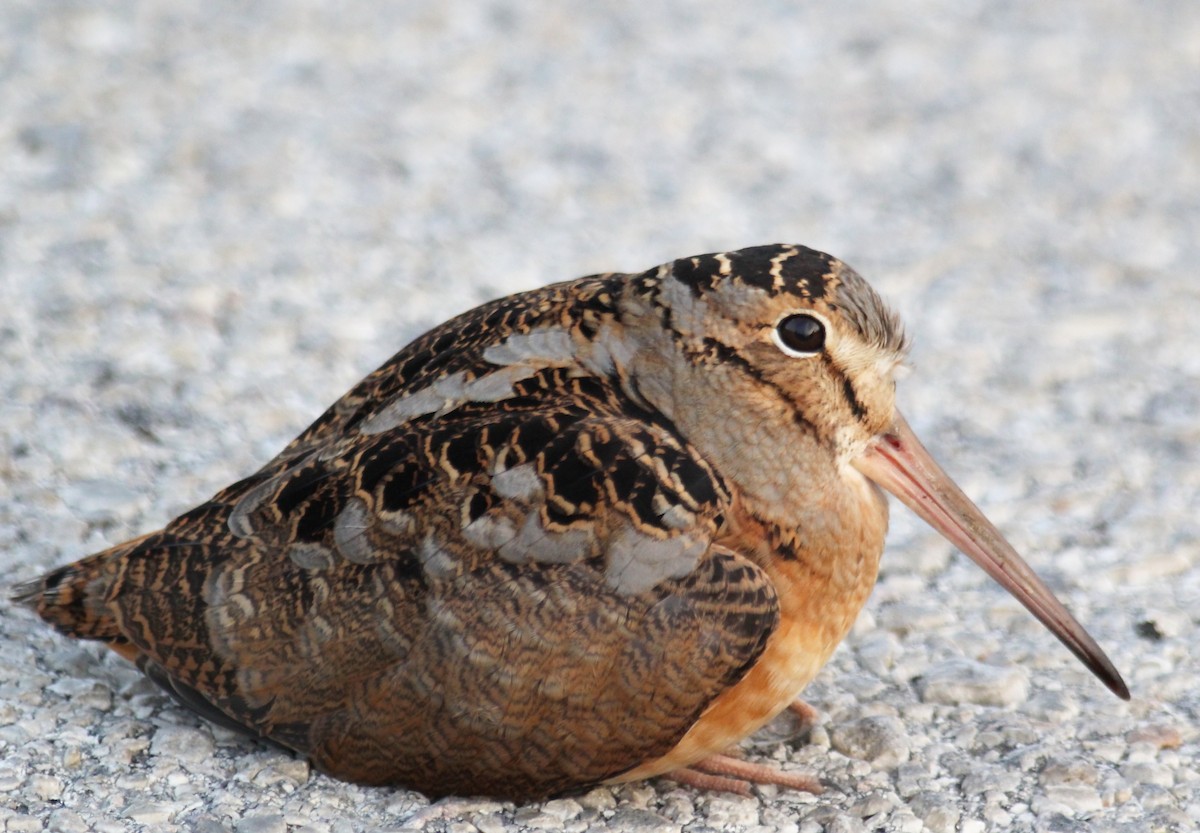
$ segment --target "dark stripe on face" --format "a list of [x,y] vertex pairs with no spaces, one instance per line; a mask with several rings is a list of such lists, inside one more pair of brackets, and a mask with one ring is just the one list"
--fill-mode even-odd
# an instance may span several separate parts
[[867,410],[858,398],[855,390],[850,380],[826,353],[822,355],[826,365],[832,375],[841,380],[841,387],[843,395],[855,418],[861,422],[867,417]]
[[847,400],[856,418],[861,422],[866,416],[866,410],[858,399],[855,391],[848,377],[843,379],[843,393]]
[[714,356],[718,362],[735,366],[764,386],[774,391],[780,399],[791,407],[794,421],[798,426],[815,435],[818,433],[815,425],[805,417],[783,387],[768,378],[757,368],[730,346],[711,338],[705,338],[704,342],[708,355]]

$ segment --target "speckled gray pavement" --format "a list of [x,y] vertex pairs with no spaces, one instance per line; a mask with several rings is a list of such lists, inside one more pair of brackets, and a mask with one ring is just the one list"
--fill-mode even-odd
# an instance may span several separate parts
[[644,268],[676,256],[774,241],[806,242],[856,265],[903,312],[915,341],[913,374],[901,384],[901,403],[919,434],[1108,649],[1136,695],[1122,704],[975,566],[898,506],[878,588],[852,634],[807,695],[821,718],[808,740],[760,739],[750,754],[822,777],[824,796],[762,791],[752,799],[696,792],[661,779],[525,807],[463,798],[431,805],[417,793],[338,784],[293,758],[201,723],[99,647],[72,643],[0,600],[0,829],[11,831],[557,831],[1054,831],[1192,830],[1199,826],[1200,384],[1200,3],[992,2],[769,3],[589,3],[62,2],[7,0],[0,7],[0,556],[6,585],[156,526],[264,462],[352,383],[429,325],[490,297],[595,271]]

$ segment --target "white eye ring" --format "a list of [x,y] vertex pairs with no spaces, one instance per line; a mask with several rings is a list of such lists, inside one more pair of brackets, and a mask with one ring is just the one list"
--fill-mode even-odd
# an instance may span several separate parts
[[808,310],[802,312],[785,315],[777,321],[771,332],[772,339],[777,347],[786,355],[798,358],[809,358],[824,351],[829,327],[827,322],[820,316]]

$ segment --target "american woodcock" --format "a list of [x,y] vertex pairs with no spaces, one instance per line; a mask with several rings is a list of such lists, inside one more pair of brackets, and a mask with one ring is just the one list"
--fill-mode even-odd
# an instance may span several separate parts
[[885,488],[969,555],[1024,604],[1120,697],[1129,697],[1123,681],[1100,648],[925,451],[895,407],[893,374],[907,350],[899,321],[860,275],[829,255],[798,246],[766,246],[681,259],[642,273],[591,276],[487,303],[424,334],[353,388],[265,467],[156,531],[56,570],[17,591],[45,619],[68,636],[101,640],[205,717],[297,750],[330,775],[357,782],[402,785],[426,792],[529,798],[700,766],[792,704],[846,634],[875,583],[887,522]]

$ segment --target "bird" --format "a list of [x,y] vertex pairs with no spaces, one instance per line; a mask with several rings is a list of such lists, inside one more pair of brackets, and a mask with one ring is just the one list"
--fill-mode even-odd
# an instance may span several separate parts
[[900,320],[859,273],[827,253],[781,243],[681,258],[643,272],[597,274],[488,302],[424,333],[352,388],[267,464],[161,528],[18,585],[13,596],[64,635],[102,642],[202,717],[304,755],[318,769],[343,781],[414,789],[430,796],[483,795],[524,802],[662,774],[697,785],[742,789],[752,781],[819,789],[816,780],[724,754],[795,701],[849,631],[874,586],[884,545],[890,493],[969,556],[1027,607],[1117,696],[1130,698],[1125,682],[1099,646],[928,453],[896,406],[896,380],[909,348]]

